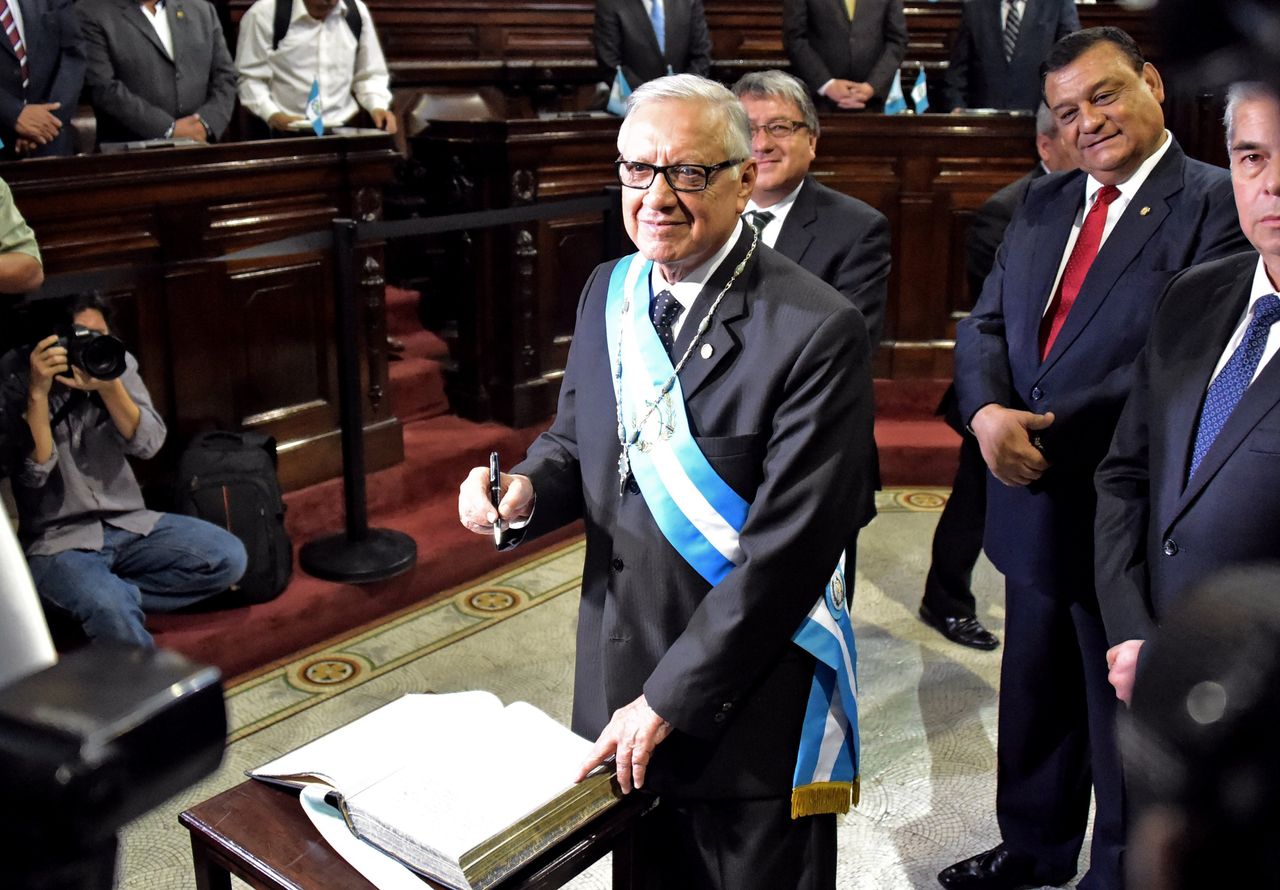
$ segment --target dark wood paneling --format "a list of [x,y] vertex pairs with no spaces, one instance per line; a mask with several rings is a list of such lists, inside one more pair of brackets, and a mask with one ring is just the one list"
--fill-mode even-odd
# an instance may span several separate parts
[[[120,314],[116,325],[138,356],[143,375],[170,429],[169,444],[148,472],[159,475],[193,433],[207,428],[258,429],[278,439],[281,483],[289,490],[340,474],[332,264],[327,248],[250,260],[222,261],[226,254],[288,236],[328,230],[335,215],[374,219],[381,215],[381,191],[397,158],[387,136],[300,139],[33,161],[4,165],[0,171],[39,238],[48,275],[111,270]],[[386,399],[386,364],[382,349],[383,300],[380,292],[361,295],[363,326],[374,333],[361,343],[368,465],[373,470],[403,459],[401,435]],[[361,261],[381,266],[382,246],[362,248]]]

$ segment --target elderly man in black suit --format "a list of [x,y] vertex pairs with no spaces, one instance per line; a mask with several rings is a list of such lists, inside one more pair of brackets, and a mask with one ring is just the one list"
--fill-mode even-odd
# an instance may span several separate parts
[[69,124],[78,104],[85,71],[85,59],[78,26],[75,6],[71,0],[0,0],[0,22],[8,36],[0,41],[0,139],[3,143],[0,159],[74,154],[75,149]]
[[823,102],[827,108],[851,110],[881,108],[905,54],[908,37],[902,0],[783,0],[783,42],[793,70]]
[[[661,805],[642,822],[638,844],[643,887],[738,890],[835,887],[835,818],[848,804],[848,783],[820,803],[811,798],[796,755],[813,740],[807,705],[819,665],[794,635],[807,616],[841,614],[845,590],[831,574],[860,514],[873,505],[870,350],[862,317],[846,298],[770,248],[740,219],[756,177],[746,114],[731,92],[699,77],[677,75],[648,83],[634,93],[618,139],[624,222],[640,253],[598,267],[584,288],[555,422],[502,484],[502,503],[490,506],[488,468],[475,468],[460,490],[460,518],[469,529],[487,535],[498,520],[529,523],[517,534],[529,537],[584,517],[588,540],[579,619],[573,729],[598,740],[586,767],[616,753],[616,771],[623,790],[642,785],[661,794]],[[848,752],[848,723],[833,716],[842,733],[835,747]]]
[[1226,119],[1231,175],[1240,225],[1255,250],[1187,270],[1171,283],[1155,316],[1111,449],[1097,473],[1098,506],[1096,523],[1097,589],[1112,647],[1107,654],[1111,682],[1119,699],[1128,702],[1143,644],[1181,595],[1216,570],[1241,563],[1280,559],[1280,363],[1273,359],[1280,346],[1280,217],[1280,95],[1263,84],[1240,83],[1229,91]]
[[956,380],[962,415],[973,430],[991,473],[984,548],[1006,581],[1005,647],[1000,680],[997,811],[1003,843],[941,871],[939,881],[949,889],[1029,887],[1063,883],[1073,876],[1088,822],[1091,785],[1096,802],[1089,870],[1078,886],[1090,890],[1121,887],[1125,802],[1114,734],[1117,703],[1105,675],[1107,642],[1093,582],[1094,471],[1107,452],[1158,297],[1178,269],[1238,252],[1246,245],[1231,202],[1228,172],[1187,158],[1163,125],[1163,81],[1128,34],[1114,27],[1075,31],[1057,43],[1046,59],[1045,100],[1078,156],[1081,170],[1045,176],[1033,184],[1011,223],[974,312],[957,327]]
[[85,82],[97,119],[98,143],[182,137],[201,142],[217,142],[230,121],[236,96],[236,72],[215,9],[207,0],[80,0],[77,4],[89,59]]
[[951,110],[979,108],[1032,111],[1040,104],[1040,65],[1055,41],[1080,28],[1075,0],[967,0],[961,7],[960,23],[951,50],[950,60],[944,76],[944,100]]
[[843,293],[864,315],[873,348],[881,341],[891,259],[889,225],[883,214],[859,200],[819,184],[809,173],[820,133],[816,109],[803,83],[783,71],[747,73],[731,87],[748,113],[752,136],[752,149],[759,171],[745,216],[758,230],[762,241]]
[[645,82],[672,73],[690,73],[706,76],[710,70],[711,43],[702,0],[597,0],[593,25],[593,43],[598,61],[610,74],[620,67],[630,89],[634,89]]

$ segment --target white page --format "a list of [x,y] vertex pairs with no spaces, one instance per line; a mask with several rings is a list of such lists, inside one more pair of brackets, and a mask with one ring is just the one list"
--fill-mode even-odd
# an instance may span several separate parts
[[300,798],[304,811],[326,842],[357,871],[380,890],[423,890],[425,884],[413,871],[391,857],[364,842],[352,834],[339,812],[324,802],[326,785],[307,785],[302,790]]
[[56,663],[56,654],[23,553],[15,537],[4,509],[0,507],[0,563],[0,688],[23,677]]

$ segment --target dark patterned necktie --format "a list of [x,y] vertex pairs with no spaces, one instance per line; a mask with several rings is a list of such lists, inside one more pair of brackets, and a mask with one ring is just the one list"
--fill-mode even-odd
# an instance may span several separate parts
[[1020,29],[1020,16],[1017,5],[1016,0],[1007,0],[1007,11],[1003,37],[1003,48],[1006,61],[1012,60],[1016,47]]
[[650,306],[650,317],[657,333],[668,355],[672,354],[674,340],[673,329],[676,321],[684,309],[669,290],[663,290],[654,297]]
[[11,9],[7,0],[0,0],[0,24],[4,29],[19,62],[24,91],[29,87],[29,67],[25,48]]
[[762,237],[764,230],[771,221],[775,218],[774,214],[768,211],[749,211],[747,215],[750,217],[749,223],[753,228],[758,236]]
[[1188,477],[1192,478],[1205,455],[1252,381],[1267,342],[1271,325],[1280,320],[1280,296],[1274,294],[1261,297],[1255,305],[1254,312],[1241,342],[1207,390],[1198,424]]

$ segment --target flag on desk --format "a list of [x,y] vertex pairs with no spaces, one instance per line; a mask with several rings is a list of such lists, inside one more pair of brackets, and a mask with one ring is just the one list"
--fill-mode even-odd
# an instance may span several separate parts
[[927,84],[923,65],[921,65],[918,74],[911,91],[911,96],[914,106],[916,114],[922,114],[927,111],[929,104],[927,92]]
[[320,90],[318,79],[313,78],[305,110],[305,118],[310,124],[316,136],[322,136],[325,128],[322,116],[320,97]]
[[621,67],[617,67],[606,109],[610,113],[620,116],[625,116],[627,101],[632,91],[627,82]]
[[896,71],[884,107],[884,114],[897,114],[906,113],[908,109],[901,83],[901,73]]

